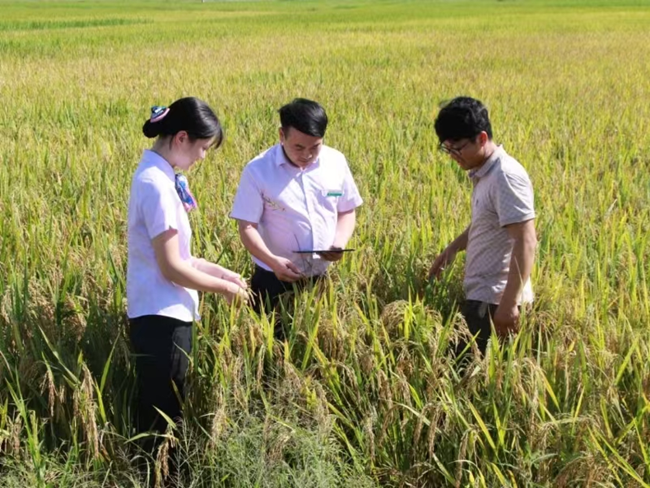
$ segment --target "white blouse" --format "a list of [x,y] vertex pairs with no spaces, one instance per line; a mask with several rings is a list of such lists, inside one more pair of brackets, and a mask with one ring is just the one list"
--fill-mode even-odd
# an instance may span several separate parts
[[178,231],[180,257],[184,260],[191,261],[191,230],[187,214],[175,189],[175,172],[167,161],[153,151],[146,150],[133,177],[128,212],[128,253],[127,280],[128,318],[135,318],[146,315],[160,315],[188,322],[199,319],[197,291],[179,286],[163,277],[157,262],[151,240],[171,228]]

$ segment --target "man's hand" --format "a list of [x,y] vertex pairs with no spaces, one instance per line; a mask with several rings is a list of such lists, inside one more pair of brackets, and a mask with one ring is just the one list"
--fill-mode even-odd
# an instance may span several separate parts
[[299,269],[294,263],[287,259],[282,257],[276,257],[272,266],[271,267],[276,276],[280,281],[288,282],[292,283],[304,277],[303,276]]
[[492,319],[494,324],[495,330],[499,338],[505,339],[511,334],[513,334],[517,332],[519,328],[519,322],[520,312],[517,305],[511,306],[502,303],[498,306]]
[[436,257],[428,273],[428,281],[433,278],[440,279],[441,276],[446,267],[452,264],[458,252],[466,250],[467,246],[470,227],[467,227],[454,241],[447,246],[441,254]]
[[332,245],[330,248],[331,251],[318,253],[323,259],[327,261],[334,262],[341,260],[343,256],[343,252],[336,252],[341,249],[341,247]]
[[436,257],[432,265],[429,270],[427,278],[430,280],[434,278],[439,279],[446,267],[452,263],[456,257],[457,251],[450,246],[448,246],[443,252]]

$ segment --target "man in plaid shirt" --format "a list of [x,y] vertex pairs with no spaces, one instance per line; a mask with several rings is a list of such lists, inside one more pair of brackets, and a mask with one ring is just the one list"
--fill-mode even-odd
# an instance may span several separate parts
[[452,262],[459,251],[467,251],[464,282],[466,301],[461,310],[471,333],[475,336],[479,349],[484,352],[491,334],[492,323],[498,336],[503,337],[517,331],[521,306],[534,300],[530,277],[533,265],[537,240],[534,223],[535,215],[533,189],[526,170],[500,146],[492,140],[492,129],[486,107],[480,101],[467,97],[458,97],[442,107],[435,122],[435,129],[440,142],[440,150],[446,153],[464,170],[468,172],[473,184],[470,226],[436,257],[429,271],[429,278],[439,278],[444,269]]

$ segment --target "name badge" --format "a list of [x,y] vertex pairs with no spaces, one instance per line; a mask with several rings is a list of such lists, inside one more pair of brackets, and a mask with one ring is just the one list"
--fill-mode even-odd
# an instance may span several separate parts
[[332,189],[330,190],[323,190],[323,195],[327,197],[340,197],[344,194],[343,190]]

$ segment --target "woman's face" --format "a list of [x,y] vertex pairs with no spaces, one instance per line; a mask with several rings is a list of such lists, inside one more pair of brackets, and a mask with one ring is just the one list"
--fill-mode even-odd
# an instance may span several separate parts
[[214,142],[215,138],[205,139],[198,139],[192,140],[183,130],[174,136],[173,146],[174,160],[174,165],[185,172],[197,162],[204,159],[207,151]]

